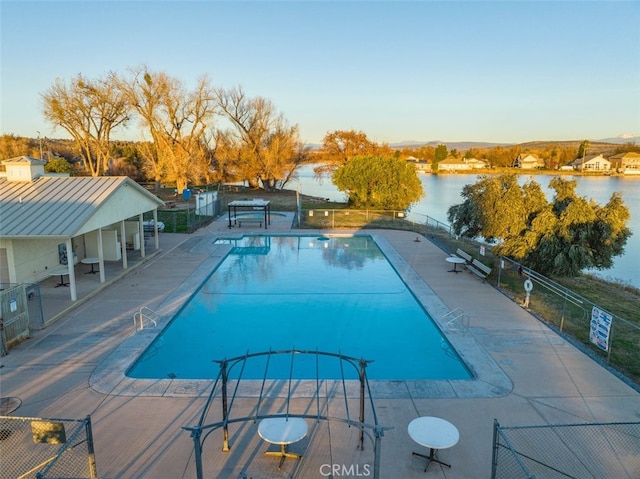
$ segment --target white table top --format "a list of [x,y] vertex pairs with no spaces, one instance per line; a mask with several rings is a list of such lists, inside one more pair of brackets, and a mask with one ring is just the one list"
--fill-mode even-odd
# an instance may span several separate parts
[[277,418],[268,418],[264,419],[259,423],[258,432],[259,436],[266,441],[273,444],[291,444],[301,440],[307,435],[307,424],[305,420],[301,418],[291,418],[279,417]]
[[234,200],[227,205],[230,206],[253,207],[262,207],[266,206],[270,204],[270,201],[262,200]]
[[83,258],[81,261],[81,263],[86,264],[94,264],[99,263],[99,258],[95,257],[86,257],[88,258]]
[[49,271],[49,275],[52,276],[57,276],[68,275],[69,271],[68,267],[64,266],[65,267],[58,267]]
[[463,258],[452,256],[446,258],[446,261],[451,263],[462,264],[466,262],[467,261]]
[[410,437],[417,443],[423,446],[434,449],[443,449],[451,447],[458,443],[459,439],[459,431],[453,424],[441,418],[425,416],[412,420],[408,426],[408,432]]

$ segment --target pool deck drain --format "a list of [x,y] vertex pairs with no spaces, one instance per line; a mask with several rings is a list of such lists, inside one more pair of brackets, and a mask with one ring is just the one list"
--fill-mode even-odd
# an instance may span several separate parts
[[[460,307],[470,315],[469,335],[510,381],[499,385],[499,393],[480,396],[460,385],[456,389],[438,381],[427,383],[421,394],[399,394],[407,385],[388,381],[388,389],[374,391],[379,424],[391,427],[382,438],[381,477],[466,479],[491,476],[492,419],[497,418],[502,425],[531,425],[628,421],[640,421],[640,394],[559,336],[490,285],[467,273],[447,274],[446,254],[425,239],[415,243],[415,233],[379,230],[368,232],[380,236],[404,261],[408,270],[401,274],[420,277],[448,310]],[[13,414],[30,417],[92,417],[98,471],[101,478],[195,478],[192,440],[182,428],[196,423],[204,403],[204,388],[196,381],[160,381],[138,385],[134,390],[116,381],[111,391],[93,389],[101,374],[109,375],[102,365],[122,345],[133,339],[130,349],[142,351],[145,333],[133,333],[132,316],[142,305],[158,311],[171,298],[188,295],[187,279],[212,256],[201,239],[250,232],[229,230],[224,217],[194,235],[161,235],[162,251],[109,284],[106,288],[70,309],[64,288],[54,288],[55,278],[40,283],[46,307],[59,308],[61,318],[0,358],[0,394],[22,398],[22,407]],[[206,477],[235,478],[243,474],[254,479],[275,477],[324,478],[322,466],[332,463],[364,474],[364,466],[373,464],[371,442],[365,443],[365,451],[357,451],[353,437],[357,429],[341,424],[309,421],[309,436],[300,445],[301,461],[287,460],[279,471],[272,458],[262,456],[268,445],[257,436],[257,425],[252,422],[233,426],[230,431],[231,451],[223,454],[219,431],[208,437],[204,451]],[[413,418],[424,415],[440,416],[457,425],[461,442],[439,455],[453,467],[449,469],[432,466],[425,475],[423,462],[410,455],[418,446],[409,438],[406,427]],[[233,408],[237,415],[248,414],[255,406],[255,398],[237,398]],[[276,219],[267,233],[291,233],[291,217]],[[309,398],[293,398],[291,407],[302,411],[309,407]],[[339,398],[328,397],[326,407],[336,409],[342,407]],[[281,411],[282,405],[275,397],[269,405],[271,412]],[[630,477],[639,477],[638,471],[630,471]],[[212,415],[220,414],[216,403]],[[87,275],[84,282],[96,281]],[[124,362],[126,357],[112,359]]]

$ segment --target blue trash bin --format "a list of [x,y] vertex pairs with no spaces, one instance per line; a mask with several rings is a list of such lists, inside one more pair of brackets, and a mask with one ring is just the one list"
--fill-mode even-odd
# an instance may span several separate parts
[[191,199],[191,193],[190,189],[184,189],[182,195],[184,200],[188,200]]

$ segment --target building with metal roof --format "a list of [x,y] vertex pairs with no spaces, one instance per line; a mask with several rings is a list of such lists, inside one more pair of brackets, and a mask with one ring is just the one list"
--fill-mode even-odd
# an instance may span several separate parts
[[[145,256],[143,213],[153,212],[154,223],[157,223],[157,208],[165,203],[128,177],[74,177],[45,174],[43,160],[23,156],[3,161],[6,170],[0,177],[0,283],[36,283],[57,273],[62,278],[68,274],[71,299],[76,301],[75,266],[79,261],[99,266],[100,282],[105,283],[104,261],[121,261],[123,268],[127,269],[127,247],[138,250]],[[155,249],[159,247],[157,229],[155,235]]]

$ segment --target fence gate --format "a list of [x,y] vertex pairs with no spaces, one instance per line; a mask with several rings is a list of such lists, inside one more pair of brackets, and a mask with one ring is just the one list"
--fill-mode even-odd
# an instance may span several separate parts
[[17,417],[12,416],[0,416],[0,478],[69,479],[97,479],[97,474],[93,444],[90,415],[81,420],[65,419]]
[[45,321],[42,301],[42,297],[39,284],[26,284],[26,291],[25,289],[29,319],[29,327],[32,329],[43,329],[45,326]]
[[26,286],[21,284],[17,284],[9,285],[3,284],[3,288],[0,292],[0,355],[5,355],[7,350],[16,344],[29,337],[29,317],[26,292]]

